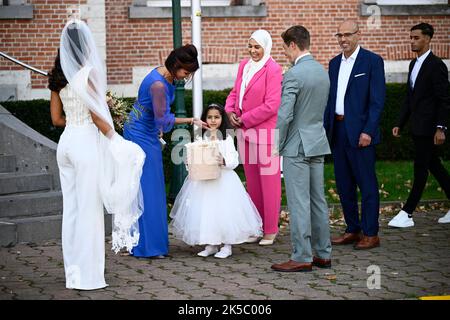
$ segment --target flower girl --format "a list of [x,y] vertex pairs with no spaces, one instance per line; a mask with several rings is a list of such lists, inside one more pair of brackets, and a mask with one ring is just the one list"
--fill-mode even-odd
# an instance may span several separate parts
[[[232,244],[244,243],[250,236],[262,236],[262,221],[256,208],[234,170],[239,165],[238,154],[234,146],[233,137],[227,134],[226,130],[231,128],[223,107],[217,104],[211,104],[204,111],[201,119],[207,123],[210,129],[204,134],[204,142],[216,142],[219,152],[216,158],[217,164],[220,168],[220,175],[217,179],[203,180],[194,180],[192,175],[187,177],[176,199],[170,215],[172,219],[171,224],[175,235],[189,245],[206,245],[205,249],[197,254],[206,257],[213,254],[217,258],[226,258],[232,254]],[[218,248],[223,244],[222,249]]]

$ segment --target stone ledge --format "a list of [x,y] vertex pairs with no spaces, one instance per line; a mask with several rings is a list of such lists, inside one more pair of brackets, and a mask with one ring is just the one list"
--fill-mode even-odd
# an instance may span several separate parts
[[[264,4],[259,6],[226,6],[202,7],[202,17],[227,17],[231,18],[244,17],[267,17],[267,8]],[[172,7],[157,7],[135,6],[129,6],[129,19],[168,18],[172,18]],[[191,17],[191,7],[181,7],[181,14],[182,18],[187,18]]]
[[0,6],[0,20],[9,19],[32,19],[33,17],[33,5],[12,5],[10,6]]
[[360,10],[361,16],[372,16],[373,12],[367,10],[370,6],[374,5],[380,8],[381,12],[381,16],[412,16],[441,15],[450,15],[450,5],[386,5],[378,5],[375,3],[372,4],[368,3],[361,3]]

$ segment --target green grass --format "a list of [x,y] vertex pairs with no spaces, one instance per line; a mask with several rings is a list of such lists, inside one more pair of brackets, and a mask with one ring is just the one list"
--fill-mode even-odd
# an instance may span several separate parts
[[[376,169],[380,192],[380,201],[406,201],[412,186],[413,176],[413,161],[378,161],[376,164]],[[337,193],[334,175],[333,163],[327,163],[325,166],[325,195],[328,203],[338,203],[339,199]],[[422,200],[446,199],[445,194],[440,187],[434,177],[430,173],[426,187],[422,196]],[[283,180],[282,185],[282,206],[286,205],[285,185]],[[242,181],[245,181],[245,176],[241,165],[236,170]],[[450,161],[443,161],[444,166],[450,173]]]
[[[380,193],[380,201],[401,201],[405,202],[408,196],[412,186],[413,176],[413,161],[378,161],[376,164],[376,169]],[[332,163],[325,163],[325,195],[328,203],[338,203],[339,199],[337,193],[333,165]],[[430,174],[427,181],[426,187],[422,196],[421,200],[443,200],[447,197],[438,184],[434,177]],[[241,164],[235,170],[245,185],[245,175]],[[282,178],[282,207],[287,205],[284,181]],[[450,161],[443,161],[444,166],[450,173]],[[170,184],[166,182],[166,192],[169,193],[169,188]]]
[[[380,201],[400,201],[405,202],[412,186],[413,174],[413,161],[377,161],[376,166],[377,176],[379,184],[380,194]],[[334,178],[334,171],[332,163],[325,163],[325,194],[328,204],[339,203],[339,200],[336,189],[336,184]],[[427,181],[426,187],[422,196],[421,200],[445,200],[446,196],[439,186],[434,177],[430,174]],[[245,173],[241,164],[235,170],[245,185]],[[283,179],[282,184],[282,206],[287,206],[285,187]],[[450,161],[443,161],[444,166],[450,173]],[[338,210],[333,213],[333,218],[336,219],[341,216],[341,212]],[[169,194],[170,183],[166,181],[166,194]],[[173,205],[169,204],[167,208],[168,216]]]

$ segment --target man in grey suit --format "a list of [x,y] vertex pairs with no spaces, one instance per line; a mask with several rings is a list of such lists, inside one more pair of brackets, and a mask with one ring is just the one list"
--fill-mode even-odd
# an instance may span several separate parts
[[302,26],[292,26],[282,34],[284,52],[294,66],[285,73],[282,86],[282,102],[278,113],[277,128],[279,132],[279,154],[283,156],[283,166],[288,208],[290,213],[291,240],[293,249],[290,260],[284,263],[271,265],[273,270],[284,272],[299,272],[312,271],[312,266],[327,268],[331,267],[331,247],[328,209],[324,193],[324,155],[329,154],[330,150],[323,123],[323,117],[327,102],[330,84],[328,74],[321,64],[314,60],[313,56],[309,53],[310,37],[308,30]]

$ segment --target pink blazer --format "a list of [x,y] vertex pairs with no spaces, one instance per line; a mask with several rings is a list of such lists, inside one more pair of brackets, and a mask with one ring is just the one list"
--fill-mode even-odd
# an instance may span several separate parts
[[242,112],[239,107],[239,98],[244,66],[249,59],[243,59],[240,63],[236,80],[234,86],[226,100],[225,107],[225,112],[235,112],[237,116],[241,117],[243,124],[242,128],[246,136],[246,140],[253,143],[266,144],[274,144],[273,129],[275,129],[277,121],[277,116],[281,101],[282,69],[280,65],[270,58],[263,67],[263,68],[254,75],[247,87],[244,94],[242,104]]

